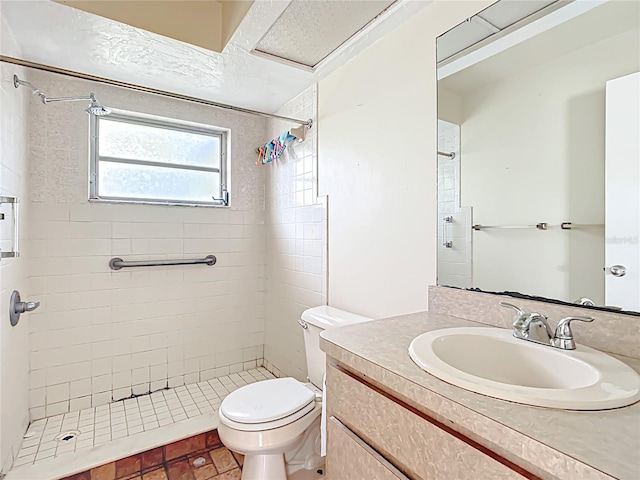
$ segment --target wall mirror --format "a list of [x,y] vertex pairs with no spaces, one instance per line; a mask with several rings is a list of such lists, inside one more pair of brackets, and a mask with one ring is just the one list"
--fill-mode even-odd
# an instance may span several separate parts
[[568,302],[588,304],[632,312],[640,311],[640,2],[621,0],[552,1],[546,0],[500,0],[438,38],[438,284],[494,292],[515,292]]

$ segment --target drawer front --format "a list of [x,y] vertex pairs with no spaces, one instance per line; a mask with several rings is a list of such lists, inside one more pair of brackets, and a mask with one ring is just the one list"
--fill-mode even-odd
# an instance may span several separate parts
[[[495,480],[510,479],[537,478],[529,474],[524,476],[457,437],[415,413],[398,401],[394,401],[365,384],[332,366],[327,369],[327,415],[335,417],[411,479],[440,480],[473,480],[488,479]],[[329,445],[333,439],[328,435]],[[333,449],[329,448],[329,456]],[[328,464],[332,460],[328,456]]]
[[408,477],[404,475],[338,420],[334,417],[330,417],[327,423],[327,429],[329,441],[328,446],[327,469],[327,480],[408,480]]

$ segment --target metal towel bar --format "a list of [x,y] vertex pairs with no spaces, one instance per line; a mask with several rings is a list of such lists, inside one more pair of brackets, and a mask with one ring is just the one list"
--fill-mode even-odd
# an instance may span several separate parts
[[109,267],[113,270],[119,270],[126,267],[139,267],[160,266],[204,264],[214,266],[217,260],[215,255],[209,255],[201,259],[186,259],[164,260],[138,261],[125,261],[120,258],[112,258],[109,262]]

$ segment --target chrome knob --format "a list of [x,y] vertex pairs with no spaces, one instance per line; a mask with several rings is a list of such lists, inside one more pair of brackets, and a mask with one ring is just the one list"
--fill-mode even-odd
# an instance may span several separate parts
[[576,348],[576,346],[571,328],[571,321],[593,322],[595,318],[587,316],[570,316],[561,319],[558,323],[553,338],[553,344],[555,347],[567,350],[572,350]]
[[36,309],[40,306],[40,302],[20,302],[16,305],[16,309],[19,313],[23,313],[32,311]]
[[10,299],[9,312],[10,322],[12,326],[17,325],[21,314],[23,313],[32,311],[36,309],[40,306],[40,302],[22,302],[19,291],[13,291]]
[[626,266],[622,265],[614,265],[612,266],[604,269],[609,271],[613,276],[617,277],[621,277],[625,276],[628,272]]

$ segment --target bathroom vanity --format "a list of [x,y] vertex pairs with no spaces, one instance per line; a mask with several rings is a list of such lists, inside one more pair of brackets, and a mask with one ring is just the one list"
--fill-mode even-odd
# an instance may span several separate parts
[[[573,411],[529,406],[496,399],[458,388],[424,372],[409,357],[408,348],[413,338],[425,332],[442,328],[483,326],[479,323],[431,311],[407,315],[336,329],[322,333],[321,345],[327,356],[327,426],[328,436],[327,479],[333,480],[345,479],[500,479],[534,478],[553,479],[640,479],[640,402],[620,409],[593,411]],[[640,361],[630,357],[617,357],[639,372]]]

